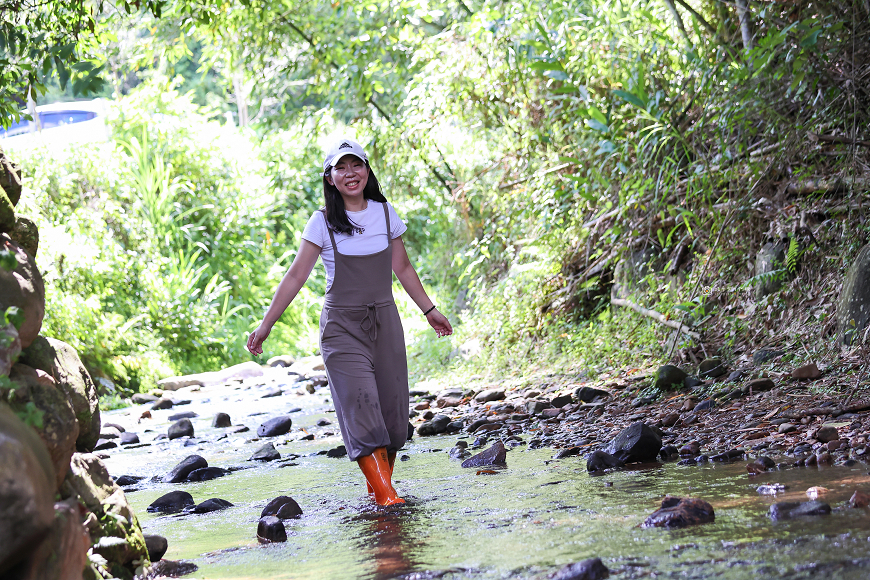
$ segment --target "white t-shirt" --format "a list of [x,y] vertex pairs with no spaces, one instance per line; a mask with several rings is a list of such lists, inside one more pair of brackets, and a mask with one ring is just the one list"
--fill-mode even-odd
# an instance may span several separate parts
[[[364,231],[355,233],[352,236],[337,232],[333,232],[339,254],[355,256],[373,254],[385,249],[388,242],[383,204],[369,199],[366,209],[358,212],[347,212],[350,221]],[[321,251],[320,256],[327,273],[327,291],[331,287],[335,270],[335,257],[323,212],[317,211],[309,219],[302,233],[302,238],[320,247]],[[387,202],[391,229],[389,241],[404,234],[407,227],[397,214],[392,205]]]

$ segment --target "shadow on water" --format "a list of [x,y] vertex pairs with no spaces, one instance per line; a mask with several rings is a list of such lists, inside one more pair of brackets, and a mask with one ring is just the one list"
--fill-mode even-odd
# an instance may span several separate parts
[[[421,580],[433,578],[481,580],[516,578],[542,580],[563,565],[598,555],[619,579],[657,577],[738,580],[764,578],[814,578],[863,579],[870,576],[870,511],[845,507],[855,489],[870,490],[867,464],[792,469],[748,477],[744,463],[695,465],[651,464],[589,477],[582,457],[551,460],[554,450],[519,447],[509,450],[506,470],[464,469],[446,454],[457,438],[444,436],[411,440],[396,465],[395,487],[409,504],[392,508],[377,508],[369,500],[362,475],[352,462],[316,454],[341,444],[334,427],[315,425],[330,416],[322,394],[268,398],[269,415],[259,415],[265,403],[244,397],[237,387],[191,394],[190,408],[200,415],[193,420],[199,441],[158,441],[155,437],[166,430],[168,412],[155,412],[156,418],[138,425],[139,410],[107,412],[106,421],[122,424],[151,446],[113,452],[106,462],[112,475],[163,475],[184,457],[197,452],[215,467],[250,467],[212,481],[189,483],[144,482],[127,496],[146,532],[168,537],[168,558],[190,560],[200,567],[190,578],[343,580],[348,578]],[[644,529],[639,526],[667,494],[702,498],[713,504],[716,522],[681,530]],[[255,534],[261,509],[277,495],[291,495],[305,511],[299,519],[285,520],[288,542],[259,546]],[[263,442],[252,434],[263,420],[297,406],[303,410],[293,414],[294,433],[271,439],[284,458],[296,454],[291,463],[252,463],[247,460]],[[235,506],[215,513],[169,516],[147,513],[144,509],[156,498],[172,490],[188,491],[197,503],[218,496]],[[806,488],[819,485],[830,489],[824,500],[833,507],[832,515],[773,522],[766,514],[775,501],[806,501]],[[214,413],[230,409],[234,424],[247,424],[252,431],[219,439],[225,431],[209,426]],[[755,493],[756,486],[776,482],[789,486],[787,491],[773,498]],[[314,441],[301,441],[300,427],[316,435]]]

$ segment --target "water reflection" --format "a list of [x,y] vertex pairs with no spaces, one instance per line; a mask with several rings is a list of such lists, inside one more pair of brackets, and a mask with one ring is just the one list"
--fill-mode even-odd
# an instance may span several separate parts
[[[413,516],[414,505],[407,505],[385,509],[382,508],[360,514],[350,519],[360,530],[363,559],[371,561],[373,568],[370,578],[374,580],[390,580],[410,573],[418,563],[412,558],[411,536],[408,532]],[[414,538],[415,547],[419,547],[419,538]]]

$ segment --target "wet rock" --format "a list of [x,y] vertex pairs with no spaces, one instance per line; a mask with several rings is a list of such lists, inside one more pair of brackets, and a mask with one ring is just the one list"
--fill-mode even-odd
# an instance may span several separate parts
[[464,459],[470,456],[470,452],[467,451],[466,447],[462,447],[458,446],[453,447],[449,452],[449,457],[452,459]]
[[152,563],[157,562],[163,558],[168,548],[168,542],[166,538],[158,535],[146,534],[144,537],[149,559]]
[[694,407],[693,411],[696,412],[703,411],[711,409],[715,407],[715,401],[712,399],[707,399],[700,402]]
[[250,431],[248,427],[244,425],[237,425],[227,429],[226,434],[235,434],[242,433]]
[[602,450],[598,450],[587,456],[587,471],[591,473],[607,470],[608,469],[622,467],[625,463],[612,455]]
[[774,461],[768,457],[764,456],[760,456],[754,461],[748,464],[747,465],[747,471],[751,474],[756,474],[761,473],[773,469],[777,466]]
[[475,402],[484,403],[499,400],[503,400],[505,397],[505,393],[503,389],[489,389],[481,392],[474,397]]
[[140,443],[140,440],[137,433],[129,432],[121,433],[120,440],[121,445],[128,445]]
[[582,452],[582,448],[578,446],[574,446],[572,447],[564,448],[559,450],[553,457],[553,459],[560,459],[573,456],[577,456]]
[[286,530],[282,521],[278,518],[274,516],[267,516],[260,519],[258,524],[257,535],[258,540],[262,543],[283,542],[287,540]]
[[54,523],[54,495],[56,487],[56,477],[51,458],[43,443],[33,430],[22,422],[7,406],[0,404],[0,522],[0,567],[10,566],[27,557],[37,549],[45,536],[51,530]]
[[421,424],[417,429],[417,434],[421,436],[429,436],[441,434],[447,431],[447,426],[451,423],[451,419],[448,415],[435,415],[432,419]]
[[555,397],[550,400],[550,405],[554,408],[560,409],[566,405],[570,404],[572,401],[572,395],[560,395]]
[[855,508],[860,508],[867,507],[870,503],[870,494],[868,494],[859,490],[856,490],[849,500],[850,507]]
[[147,478],[143,476],[122,475],[115,479],[115,483],[120,486],[125,487],[133,485]]
[[691,441],[682,447],[679,451],[679,455],[684,456],[695,456],[700,452],[701,446],[698,441]]
[[271,461],[280,459],[280,454],[275,448],[273,443],[270,442],[259,448],[249,459],[249,461]]
[[608,453],[624,463],[655,461],[662,446],[661,436],[651,428],[640,421],[631,425],[618,434],[605,450]]
[[460,420],[455,421],[451,421],[447,426],[445,430],[446,433],[452,433],[460,431],[464,428],[464,423]]
[[557,408],[549,408],[544,410],[540,413],[541,417],[549,419],[557,417],[561,413],[561,409]]
[[216,467],[205,467],[203,468],[195,469],[187,476],[186,480],[192,482],[208,481],[222,477],[229,474],[230,472],[224,469]]
[[292,497],[286,496],[278,496],[269,502],[264,508],[261,513],[261,518],[269,516],[274,516],[280,519],[288,519],[297,518],[301,516],[303,512],[300,506]]
[[788,486],[782,484],[776,483],[771,484],[767,484],[761,485],[756,488],[756,492],[760,495],[775,495],[780,493],[784,493],[788,488]]
[[721,453],[717,454],[710,457],[710,460],[716,462],[727,462],[736,460],[742,458],[745,454],[744,450],[740,449],[732,449]]
[[701,362],[699,366],[698,375],[701,379],[717,378],[727,374],[727,369],[720,358],[708,358]]
[[171,421],[178,421],[184,419],[194,418],[198,416],[198,414],[192,411],[184,411],[186,412],[177,413],[169,416],[168,419]]
[[478,467],[494,465],[506,466],[506,449],[502,441],[498,441],[488,449],[468,459],[461,464],[462,468]]
[[604,390],[586,386],[575,389],[574,396],[577,402],[581,402],[590,403],[595,401],[597,397],[606,398],[610,396],[609,392]]
[[288,416],[280,416],[269,420],[260,425],[257,430],[258,437],[273,437],[283,435],[289,432],[292,426],[292,419]]
[[676,446],[671,445],[667,445],[662,448],[659,455],[663,459],[668,459],[674,457],[679,456],[679,451]]
[[768,515],[771,519],[776,520],[789,519],[797,517],[829,514],[831,510],[830,506],[823,502],[814,500],[807,502],[779,502],[770,506]]
[[697,400],[693,398],[687,398],[683,403],[681,407],[681,411],[692,411],[697,404]]
[[678,367],[671,365],[663,365],[657,369],[654,382],[656,388],[663,391],[670,390],[673,388],[682,388],[684,380],[688,375]]
[[863,336],[870,320],[870,244],[866,244],[859,252],[855,260],[850,267],[844,279],[841,292],[837,304],[837,337],[844,345],[851,345],[857,343]]
[[[0,234],[0,249],[6,250],[14,255],[16,262],[15,268],[10,271],[0,267],[0,308],[4,311],[10,307],[17,307],[23,315],[24,321],[18,331],[22,349],[27,349],[37,337],[41,328],[45,312],[45,291],[42,277],[33,257],[26,252],[22,247],[5,234]],[[26,364],[27,360],[21,360]]]
[[331,424],[331,423],[328,419],[322,418],[316,422],[316,426],[327,426]]
[[212,423],[212,427],[217,428],[224,428],[232,426],[231,420],[230,416],[226,413],[221,412],[216,414],[214,418]]
[[774,349],[760,349],[753,354],[753,363],[756,365],[760,365],[775,359],[786,353],[782,350]]
[[194,506],[195,503],[190,493],[184,491],[176,490],[163,495],[158,498],[148,506],[147,511],[169,514],[178,513],[189,507]]
[[174,404],[172,400],[167,398],[161,398],[154,402],[154,403],[151,407],[152,411],[160,410],[164,410],[172,408]]
[[160,579],[161,578],[179,578],[193,573],[198,570],[198,566],[191,562],[165,560],[161,559],[151,567],[151,571],[148,578]]
[[692,376],[687,376],[683,382],[683,386],[689,389],[693,389],[703,384],[703,382],[698,377]]
[[602,580],[610,577],[609,569],[603,563],[600,558],[592,558],[564,566],[551,577],[551,580]]
[[408,431],[407,438],[409,441],[412,440],[415,432],[415,429],[413,425],[409,421],[408,426]]
[[794,432],[797,430],[797,426],[793,424],[789,423],[783,423],[778,426],[777,431],[781,434],[786,434]]
[[728,382],[734,382],[738,381],[743,378],[745,373],[741,370],[735,370],[729,374],[726,380]]
[[467,428],[467,433],[473,433],[483,426],[489,423],[488,419],[483,418],[473,421]]
[[680,498],[668,496],[662,502],[661,508],[657,510],[644,521],[641,527],[654,527],[677,528],[714,522],[715,518],[713,507],[706,501],[695,498]]
[[167,434],[167,436],[170,440],[183,437],[194,437],[194,431],[193,426],[189,419],[182,419],[170,425]]
[[163,481],[169,483],[177,483],[185,481],[190,474],[195,470],[199,469],[208,468],[208,463],[204,458],[198,455],[190,455],[177,464],[170,472],[163,477]]
[[345,445],[341,445],[337,447],[332,449],[331,449],[326,452],[327,457],[334,458],[339,458],[347,456],[347,451]]
[[824,451],[819,453],[815,455],[816,461],[819,465],[827,465],[835,463],[832,456],[828,451]]
[[200,514],[223,510],[235,505],[226,500],[218,498],[211,498],[195,506],[191,511],[194,513]]
[[[105,450],[118,447],[118,445],[115,441],[111,440],[99,439],[94,447],[95,451]],[[70,452],[70,456],[73,454]]]
[[142,404],[153,403],[157,401],[158,397],[152,395],[141,393],[135,393],[131,398],[132,403],[137,404]]
[[839,439],[839,434],[837,428],[830,426],[821,426],[816,433],[815,438],[821,442],[825,443]]

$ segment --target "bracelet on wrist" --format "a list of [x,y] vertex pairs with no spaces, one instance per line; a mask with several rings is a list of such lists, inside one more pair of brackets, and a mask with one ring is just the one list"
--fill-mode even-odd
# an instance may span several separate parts
[[436,309],[436,306],[434,305],[422,314],[424,314],[424,316],[426,316],[431,312]]

